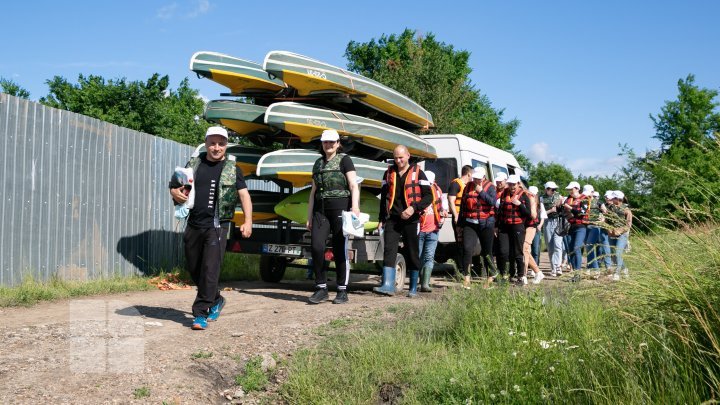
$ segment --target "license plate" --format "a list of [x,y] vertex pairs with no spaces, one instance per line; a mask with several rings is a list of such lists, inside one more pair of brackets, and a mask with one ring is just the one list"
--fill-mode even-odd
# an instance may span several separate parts
[[267,244],[263,244],[262,249],[263,253],[275,254],[295,256],[302,256],[302,246],[296,245],[289,245]]

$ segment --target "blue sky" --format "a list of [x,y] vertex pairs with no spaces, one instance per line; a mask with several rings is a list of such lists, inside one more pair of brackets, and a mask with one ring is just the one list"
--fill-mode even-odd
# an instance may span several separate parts
[[522,121],[514,144],[534,161],[556,161],[584,175],[611,174],[622,164],[618,143],[626,143],[639,152],[657,147],[649,114],[658,114],[665,101],[677,98],[677,80],[695,73],[698,86],[720,89],[720,32],[717,28],[720,1],[459,1],[389,1],[331,2],[326,0],[259,2],[223,0],[184,0],[105,2],[78,1],[68,2],[41,1],[9,2],[3,6],[3,39],[0,43],[0,77],[13,80],[29,91],[34,101],[48,93],[45,81],[57,74],[75,82],[79,73],[144,81],[154,72],[169,74],[173,88],[186,76],[205,98],[217,98],[226,89],[208,80],[200,80],[187,68],[193,52],[206,49],[260,62],[269,50],[290,50],[345,68],[344,49],[350,40],[362,42],[409,28],[432,34],[440,41],[471,52],[472,81],[507,117]]

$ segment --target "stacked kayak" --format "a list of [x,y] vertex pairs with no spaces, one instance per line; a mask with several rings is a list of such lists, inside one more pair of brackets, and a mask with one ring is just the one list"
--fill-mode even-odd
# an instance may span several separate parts
[[[262,64],[215,52],[202,51],[193,54],[189,68],[200,77],[209,79],[230,90],[220,94],[237,98],[209,101],[205,107],[204,118],[208,121],[228,128],[232,135],[246,139],[258,147],[230,144],[226,153],[232,155],[245,176],[272,181],[284,187],[304,187],[312,184],[312,168],[319,157],[319,139],[323,130],[334,129],[341,135],[342,151],[351,157],[361,184],[361,211],[369,213],[372,220],[378,217],[379,203],[377,195],[394,149],[397,145],[405,145],[413,157],[420,159],[435,159],[438,153],[427,141],[413,132],[428,130],[434,125],[431,114],[412,99],[380,83],[360,75],[302,55],[285,51],[271,51],[266,55]],[[270,221],[283,218],[302,224],[307,221],[307,206],[310,188],[289,195],[251,189],[254,222]],[[239,225],[245,220],[242,210],[238,206],[233,221]],[[377,224],[370,221],[365,229],[373,229]]]

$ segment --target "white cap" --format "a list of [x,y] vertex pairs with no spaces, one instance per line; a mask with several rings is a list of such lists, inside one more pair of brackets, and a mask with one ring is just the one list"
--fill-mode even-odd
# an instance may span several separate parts
[[587,184],[583,186],[583,189],[582,194],[589,196],[594,192],[594,188],[592,185],[588,184]]
[[549,181],[545,183],[544,188],[546,189],[550,188],[551,189],[557,189],[559,188],[557,184],[553,181]]
[[222,127],[218,126],[212,126],[207,129],[205,137],[206,138],[212,135],[219,135],[225,138],[226,139],[228,139],[228,133],[226,129]]
[[598,197],[600,196],[600,193],[597,191],[593,191],[592,196],[597,198]]
[[508,183],[513,184],[517,184],[521,182],[520,176],[518,175],[512,174],[514,175],[510,175],[506,181]]
[[430,171],[424,171],[425,175],[426,175],[427,179],[430,183],[433,183],[435,180],[436,176],[434,172]]
[[339,140],[339,135],[337,131],[332,129],[328,129],[323,131],[321,136],[320,141],[329,141],[334,142]]
[[625,196],[623,192],[619,190],[617,190],[613,192],[613,196],[611,197],[621,200],[623,200]]
[[534,186],[530,186],[528,189],[529,192],[534,195],[538,195],[537,194],[539,190],[538,187]]
[[612,199],[614,194],[614,191],[612,190],[607,190],[604,195],[607,199],[608,198]]
[[566,189],[570,189],[575,188],[579,189],[581,188],[578,182],[574,181],[571,181],[566,188]]
[[487,173],[486,169],[481,166],[479,166],[474,168],[472,173],[472,177],[476,179],[481,179],[486,177]]
[[505,181],[509,178],[505,172],[499,172],[494,179],[494,182]]

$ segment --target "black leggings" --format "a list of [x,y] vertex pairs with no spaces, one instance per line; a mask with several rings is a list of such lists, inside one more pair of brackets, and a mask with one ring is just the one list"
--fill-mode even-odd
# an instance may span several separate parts
[[346,289],[349,281],[349,264],[346,257],[347,247],[347,237],[343,235],[342,226],[341,210],[327,210],[324,212],[314,211],[312,220],[311,241],[312,255],[316,286],[320,288],[327,288],[327,268],[324,256],[328,235],[332,232],[332,246],[337,275],[337,286],[338,290]]
[[493,252],[494,230],[494,222],[486,222],[488,221],[477,224],[466,222],[463,226],[463,250],[462,275],[469,275],[473,257],[473,253],[479,241],[481,250],[480,256],[488,276],[492,277],[496,276],[497,270],[493,262],[492,256]]
[[383,267],[395,267],[396,263],[397,254],[401,237],[405,248],[408,254],[405,258],[408,270],[419,270],[421,266],[419,254],[419,241],[418,237],[419,227],[419,222],[416,220],[411,221],[403,220],[398,217],[389,217],[385,223],[384,228],[384,256]]
[[524,267],[524,259],[523,250],[525,231],[525,224],[509,225],[504,224],[499,226],[498,238],[499,250],[498,248],[497,265],[501,274],[505,275],[505,266],[509,261],[509,273],[510,277],[516,277],[518,273],[523,271]]

